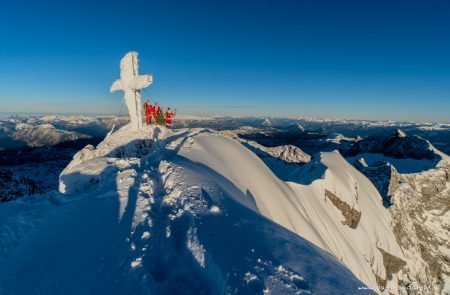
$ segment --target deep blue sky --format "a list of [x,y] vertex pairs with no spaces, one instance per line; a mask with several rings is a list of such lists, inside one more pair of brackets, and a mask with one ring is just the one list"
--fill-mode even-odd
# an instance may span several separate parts
[[400,1],[334,1],[244,1],[37,1],[3,0],[0,11],[0,112],[46,112],[117,113],[121,104],[121,94],[108,93],[109,86],[119,75],[118,62],[127,51],[134,50],[140,52],[140,73],[154,73],[154,83],[145,91],[162,104],[176,107],[180,113],[201,114],[260,115],[275,115],[442,121],[450,122],[450,0]]

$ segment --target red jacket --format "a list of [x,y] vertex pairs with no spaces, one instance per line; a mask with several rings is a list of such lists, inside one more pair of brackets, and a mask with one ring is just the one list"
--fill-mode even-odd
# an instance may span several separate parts
[[145,103],[144,105],[146,116],[151,116],[153,112],[153,106],[152,108],[151,104]]

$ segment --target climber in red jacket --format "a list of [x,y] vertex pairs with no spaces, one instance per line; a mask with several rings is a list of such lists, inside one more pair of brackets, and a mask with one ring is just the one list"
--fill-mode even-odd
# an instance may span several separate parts
[[169,108],[171,107],[168,107],[165,113],[165,116],[166,128],[170,128],[172,124],[173,117],[175,116],[175,113],[172,113],[171,109]]
[[150,100],[146,100],[145,104],[144,102],[144,107],[146,119],[146,123],[147,125],[151,124],[152,119],[153,115],[153,108],[150,103]]

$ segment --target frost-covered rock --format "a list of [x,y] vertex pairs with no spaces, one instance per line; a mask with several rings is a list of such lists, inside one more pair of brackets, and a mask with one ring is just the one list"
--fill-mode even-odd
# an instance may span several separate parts
[[60,176],[60,180],[59,189],[61,193],[70,194],[91,189],[103,181],[107,181],[114,174],[121,169],[120,164],[127,161],[116,161],[111,159],[132,158],[140,158],[150,153],[157,145],[159,140],[167,131],[167,129],[158,127],[152,128],[148,127],[137,130],[130,124],[123,127],[119,130],[108,137],[95,148],[91,145],[87,146],[74,155],[73,159],[62,172]]

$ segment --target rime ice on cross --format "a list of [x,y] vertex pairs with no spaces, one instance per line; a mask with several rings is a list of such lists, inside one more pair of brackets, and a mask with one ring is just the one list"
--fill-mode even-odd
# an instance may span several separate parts
[[142,113],[140,89],[147,88],[153,81],[152,75],[138,75],[138,52],[128,52],[122,59],[120,63],[120,79],[115,81],[111,86],[110,91],[113,92],[120,90],[124,91],[124,97],[129,113],[132,125],[135,130],[142,128]]

